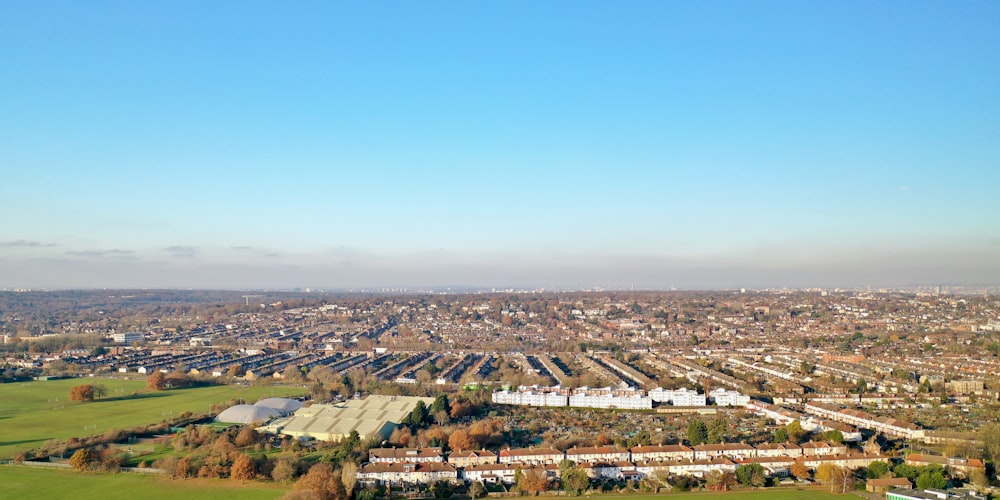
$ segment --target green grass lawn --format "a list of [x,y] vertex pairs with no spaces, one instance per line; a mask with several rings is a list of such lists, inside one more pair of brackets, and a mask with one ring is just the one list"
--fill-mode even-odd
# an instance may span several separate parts
[[276,499],[284,495],[291,488],[285,485],[254,482],[241,483],[228,480],[178,480],[135,474],[83,474],[67,470],[54,470],[13,466],[0,466],[0,498],[47,498],[100,499],[104,500],[141,498],[146,499],[230,499],[237,500]]
[[[101,434],[110,429],[157,423],[186,411],[201,413],[207,412],[212,404],[223,403],[233,399],[241,399],[251,403],[263,397],[299,395],[305,391],[300,387],[268,386],[216,386],[155,392],[145,391],[145,381],[110,379],[83,378],[63,380],[0,384],[0,458],[9,458],[18,450],[34,448],[51,439],[65,440],[69,438]],[[105,385],[109,391],[106,398],[92,402],[68,402],[69,391],[73,386],[86,383]]]
[[819,488],[786,489],[780,488],[769,488],[762,490],[740,490],[721,493],[717,492],[700,492],[639,495],[592,495],[593,498],[607,499],[640,498],[650,500],[685,498],[692,500],[813,500],[857,498],[856,497],[834,494]]
[[[0,466],[0,498],[62,498],[70,496],[76,499],[83,500],[92,498],[101,500],[134,498],[157,499],[183,498],[188,499],[271,499],[280,498],[289,490],[290,486],[255,482],[240,483],[228,480],[178,480],[134,474],[82,474],[66,470],[54,470],[12,466]],[[852,497],[832,494],[818,489],[794,489],[770,488],[765,490],[735,491],[723,493],[707,492],[636,495],[590,495],[589,497],[609,500],[627,498],[640,498],[650,500],[665,500],[683,498],[694,500],[782,500],[843,499]],[[553,498],[545,496],[537,498]]]

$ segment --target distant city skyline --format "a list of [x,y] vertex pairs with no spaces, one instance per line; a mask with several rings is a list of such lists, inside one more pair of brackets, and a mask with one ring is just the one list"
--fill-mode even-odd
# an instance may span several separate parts
[[997,2],[819,3],[786,2],[689,4],[654,2],[525,2],[355,5],[238,3],[18,2],[0,4],[0,96],[0,288],[265,288],[506,287],[682,289],[1000,284],[1000,11]]

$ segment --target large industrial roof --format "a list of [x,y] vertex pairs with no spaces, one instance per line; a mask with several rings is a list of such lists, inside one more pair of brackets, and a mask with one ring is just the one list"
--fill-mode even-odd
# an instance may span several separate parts
[[385,434],[411,412],[417,401],[422,401],[429,406],[433,402],[433,398],[420,398],[416,397],[372,395],[363,400],[352,400],[334,405],[326,404],[317,404],[300,408],[281,428],[281,433],[297,437],[309,436],[321,440],[332,440],[341,439],[356,430],[362,437],[374,434]]

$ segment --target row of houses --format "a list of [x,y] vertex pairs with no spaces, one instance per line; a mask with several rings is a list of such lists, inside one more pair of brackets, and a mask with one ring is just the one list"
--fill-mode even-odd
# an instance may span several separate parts
[[690,389],[671,390],[656,388],[647,393],[641,389],[625,388],[614,389],[609,387],[596,389],[585,387],[574,389],[558,387],[520,386],[517,391],[503,390],[497,391],[492,394],[493,403],[528,406],[606,408],[631,409],[651,409],[654,403],[669,404],[676,406],[706,406],[709,400],[720,406],[745,406],[750,400],[749,396],[722,388],[716,388],[706,395]]
[[[760,457],[733,459],[722,457],[668,461],[634,462],[625,461],[611,462],[586,462],[579,465],[592,479],[639,480],[649,477],[662,477],[672,475],[703,477],[711,471],[733,472],[742,464],[760,464],[771,477],[783,477],[788,475],[792,465],[799,463],[812,470],[825,463],[851,468],[866,467],[874,461],[890,461],[891,457],[882,455],[838,454],[838,455],[787,457]],[[455,482],[514,483],[517,472],[530,469],[538,471],[551,480],[558,479],[559,467],[558,463],[485,463],[458,467],[454,464],[443,462],[426,462],[422,463],[367,463],[357,472],[358,482],[368,485],[428,484],[441,480]]]
[[873,430],[894,437],[910,439],[922,439],[924,430],[916,424],[909,422],[889,417],[882,417],[874,416],[862,411],[818,402],[808,402],[802,407],[806,413],[841,422],[861,428]]
[[575,447],[562,451],[552,448],[535,448],[503,449],[497,453],[487,450],[454,451],[446,456],[441,448],[374,448],[369,451],[369,463],[448,463],[460,467],[495,464],[550,465],[558,464],[564,460],[570,460],[578,464],[593,463],[694,461],[721,458],[736,460],[763,458],[790,458],[846,455],[849,450],[845,444],[812,441],[797,445],[774,443],[765,443],[754,445],[743,443],[702,444],[690,447],[681,444],[638,446],[627,448],[615,446]]
[[787,425],[797,420],[803,429],[809,432],[824,432],[834,430],[841,432],[844,441],[851,442],[861,441],[862,437],[860,430],[856,427],[838,421],[807,416],[795,411],[779,406],[766,403],[756,400],[751,400],[746,406],[747,410],[764,417],[772,420],[779,425]]

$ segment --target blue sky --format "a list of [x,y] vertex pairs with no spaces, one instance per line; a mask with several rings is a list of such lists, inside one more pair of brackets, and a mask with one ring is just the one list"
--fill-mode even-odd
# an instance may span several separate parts
[[215,2],[13,2],[0,5],[0,288],[29,287],[359,287],[440,285],[683,288],[1000,283],[1000,4],[993,2],[393,2],[370,4]]

